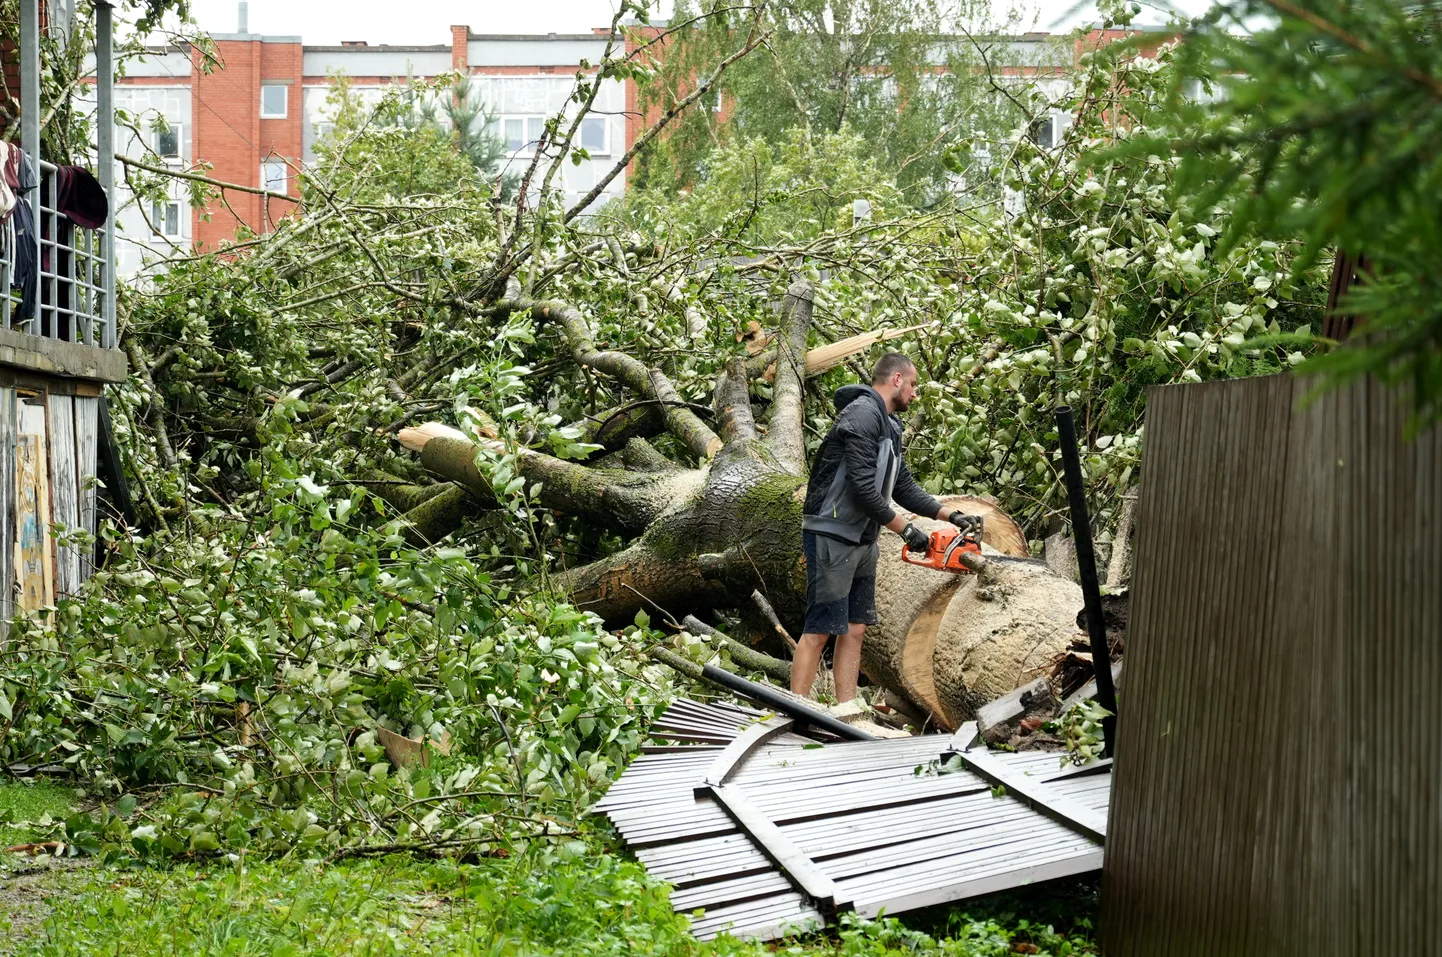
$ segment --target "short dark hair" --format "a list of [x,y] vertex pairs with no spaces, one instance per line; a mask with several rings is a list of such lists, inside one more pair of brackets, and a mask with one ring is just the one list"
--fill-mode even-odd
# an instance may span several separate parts
[[904,372],[915,367],[913,361],[903,354],[895,352],[891,352],[884,355],[875,365],[872,374],[871,381],[873,385],[884,382],[899,372]]

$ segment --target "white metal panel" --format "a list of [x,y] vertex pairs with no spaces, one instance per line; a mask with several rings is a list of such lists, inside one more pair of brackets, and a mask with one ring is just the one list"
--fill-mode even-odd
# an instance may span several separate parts
[[[599,35],[596,39],[571,37],[525,37],[490,39],[471,39],[467,46],[468,65],[473,66],[576,66],[585,58],[594,65],[599,62],[605,50],[607,38]],[[616,48],[623,48],[619,41]]]
[[[188,53],[181,51],[163,51],[165,52],[148,53],[142,56],[128,59],[125,64],[126,78],[155,77],[183,77],[188,79],[191,74],[191,62]],[[117,94],[121,87],[117,85]]]
[[307,49],[302,55],[303,75],[308,78],[325,77],[332,73],[341,73],[357,77],[373,76],[390,77],[432,77],[453,69],[451,52],[447,49],[431,51],[400,51],[381,48],[357,48],[340,51]]
[[[189,85],[164,84],[146,85],[125,84],[114,87],[115,108],[128,112],[140,134],[128,126],[116,126],[114,141],[116,153],[155,162],[156,130],[162,125],[176,131],[180,156],[176,165],[188,165],[193,159],[193,99]],[[176,254],[171,243],[188,253],[192,239],[192,217],[184,182],[171,180],[167,188],[171,201],[178,204],[179,235],[166,240],[154,235],[151,228],[155,210],[148,202],[144,211],[117,172],[113,218],[117,226],[116,239],[117,276],[132,277],[158,259]],[[76,99],[77,108],[93,117],[96,106],[93,88],[86,88]]]

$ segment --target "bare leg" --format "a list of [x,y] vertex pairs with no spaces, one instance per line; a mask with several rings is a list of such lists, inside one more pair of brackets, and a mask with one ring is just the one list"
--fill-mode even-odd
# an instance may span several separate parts
[[852,623],[847,634],[838,637],[833,662],[833,675],[835,682],[837,702],[842,703],[852,700],[857,695],[857,689],[862,642],[866,628],[865,624]]
[[791,681],[791,692],[802,697],[809,697],[813,685],[824,648],[830,636],[825,634],[806,633],[801,636],[793,653]]

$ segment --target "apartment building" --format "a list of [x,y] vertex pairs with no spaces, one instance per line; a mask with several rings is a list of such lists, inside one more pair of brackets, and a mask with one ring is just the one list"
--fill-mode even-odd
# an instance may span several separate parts
[[[470,77],[473,90],[497,115],[495,131],[507,141],[513,166],[528,165],[545,119],[566,107],[580,61],[600,62],[607,33],[535,36],[474,34],[467,26],[453,26],[448,43],[423,46],[396,46],[355,41],[335,46],[305,45],[301,37],[242,33],[213,35],[215,61],[207,73],[199,50],[166,47],[131,63],[115,87],[115,107],[131,119],[117,131],[117,151],[140,159],[151,153],[181,170],[206,162],[214,179],[298,197],[297,171],[314,160],[314,146],[333,121],[329,96],[335,76],[344,75],[359,98],[377,100],[390,86],[458,71]],[[170,251],[216,248],[242,227],[266,232],[295,205],[273,197],[232,191],[208,209],[190,208],[186,183],[174,181],[169,199],[138,204],[122,186],[120,199],[119,273],[130,276]],[[583,198],[628,146],[627,91],[621,81],[605,80],[579,136],[591,157],[577,165],[565,163],[559,176],[569,202]],[[625,174],[612,181],[595,204],[601,205],[625,189]]]
[[[200,50],[167,47],[131,63],[115,86],[115,107],[130,117],[130,127],[117,130],[117,150],[138,158],[153,152],[180,169],[206,162],[214,179],[298,197],[296,173],[315,158],[314,147],[332,123],[329,96],[335,76],[344,75],[356,96],[376,100],[391,86],[457,71],[469,77],[473,89],[496,115],[495,131],[506,141],[514,168],[527,166],[546,118],[567,107],[580,63],[598,64],[608,41],[605,28],[586,34],[506,35],[478,34],[465,25],[451,26],[448,42],[418,46],[395,46],[358,40],[334,46],[306,45],[301,37],[248,34],[242,18],[239,33],[213,35],[215,61],[207,71]],[[176,181],[168,199],[138,205],[123,187],[119,198],[119,274],[132,275],[166,253],[219,247],[241,226],[266,232],[295,205],[273,197],[232,191],[208,209],[190,208],[185,183]],[[569,203],[586,195],[653,120],[641,111],[633,81],[606,80],[578,137],[591,157],[577,165],[566,162],[560,177]],[[1046,34],[1028,34],[1003,41],[1003,72],[1060,92],[1084,45],[1112,38],[1100,32],[1074,44]],[[1046,117],[1034,134],[1047,141],[1057,138],[1068,117],[1059,113]],[[625,191],[625,174],[611,181],[594,205],[599,206]]]

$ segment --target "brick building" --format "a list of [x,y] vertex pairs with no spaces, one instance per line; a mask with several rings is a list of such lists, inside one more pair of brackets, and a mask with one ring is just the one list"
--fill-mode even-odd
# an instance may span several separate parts
[[[422,46],[373,45],[361,39],[336,46],[305,45],[301,37],[250,35],[241,21],[241,33],[213,35],[217,60],[209,74],[201,69],[198,52],[185,48],[160,49],[130,65],[116,87],[116,107],[130,112],[138,130],[118,130],[117,149],[126,155],[144,156],[149,148],[181,169],[205,161],[220,180],[298,196],[295,171],[314,159],[314,145],[330,124],[328,97],[334,75],[345,74],[355,95],[376,100],[391,85],[458,71],[470,77],[473,89],[497,116],[495,130],[507,143],[514,169],[525,168],[546,118],[566,107],[581,60],[598,63],[606,45],[606,29],[586,34],[508,35],[477,34],[465,25],[451,26],[448,42]],[[168,202],[149,203],[143,211],[132,201],[120,212],[119,273],[133,275],[158,251],[214,248],[233,237],[240,224],[258,232],[268,230],[294,206],[282,200],[232,191],[210,210],[189,208],[182,183],[175,182]],[[560,178],[570,203],[583,197],[654,119],[641,113],[634,81],[606,80],[579,135],[591,158],[575,166],[565,163]],[[1079,54],[1088,44],[1112,38],[1099,32],[1074,43],[1042,33],[1004,39],[1005,72],[1025,78],[1060,95]],[[1046,118],[1041,137],[1056,137],[1068,118],[1061,114]],[[611,181],[596,206],[624,192],[626,175]]]

